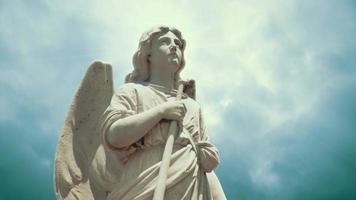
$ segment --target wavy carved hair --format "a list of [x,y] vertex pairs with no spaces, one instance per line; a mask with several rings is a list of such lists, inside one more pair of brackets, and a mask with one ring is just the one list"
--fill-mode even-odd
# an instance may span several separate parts
[[174,87],[177,88],[178,86],[178,82],[181,81],[180,73],[185,66],[184,51],[186,46],[186,42],[179,30],[173,27],[165,26],[160,26],[154,27],[147,31],[143,33],[140,39],[137,51],[134,53],[132,61],[134,70],[125,77],[125,83],[132,82],[143,81],[147,81],[150,77],[150,64],[148,58],[151,54],[152,42],[155,38],[166,33],[170,31],[178,37],[182,44],[182,55],[181,66],[175,74]]

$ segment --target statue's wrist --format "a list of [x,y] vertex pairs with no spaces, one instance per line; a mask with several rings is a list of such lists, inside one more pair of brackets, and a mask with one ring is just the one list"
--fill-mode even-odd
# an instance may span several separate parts
[[164,112],[161,106],[159,105],[155,107],[155,110],[156,114],[159,118],[160,119],[164,118],[163,117]]

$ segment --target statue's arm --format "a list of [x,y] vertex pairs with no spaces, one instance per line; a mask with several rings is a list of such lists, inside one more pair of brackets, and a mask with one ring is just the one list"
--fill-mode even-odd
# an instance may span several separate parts
[[[122,148],[130,145],[136,142],[141,138],[158,123],[161,119],[176,120],[182,120],[184,116],[184,105],[182,101],[174,101],[170,102],[165,102],[143,112],[131,115],[117,120],[112,123],[109,127],[105,134],[106,139],[109,144],[117,148]],[[119,104],[120,100],[117,100],[115,104]],[[115,95],[114,97],[114,103],[115,101]]]
[[159,105],[141,113],[132,115],[124,118],[122,118],[116,121],[111,125],[106,133],[106,137],[108,142],[115,147],[122,148],[131,144],[137,141],[142,137],[155,125],[162,119],[163,113],[163,109]]
[[199,161],[202,168],[205,172],[210,172],[214,170],[218,165],[220,162],[220,158],[218,149],[209,141],[209,136],[207,135],[205,122],[201,112],[200,110],[200,120],[201,140],[195,145],[197,145],[199,153]]

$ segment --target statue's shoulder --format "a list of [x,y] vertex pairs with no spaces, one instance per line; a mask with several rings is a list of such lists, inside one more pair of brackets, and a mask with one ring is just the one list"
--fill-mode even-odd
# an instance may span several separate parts
[[128,82],[130,83],[125,83],[121,85],[115,89],[115,93],[121,93],[130,94],[130,95],[138,93],[146,88],[146,86],[138,82]]
[[197,109],[201,109],[201,105],[200,102],[197,101],[197,100],[190,97],[188,97],[188,99]]

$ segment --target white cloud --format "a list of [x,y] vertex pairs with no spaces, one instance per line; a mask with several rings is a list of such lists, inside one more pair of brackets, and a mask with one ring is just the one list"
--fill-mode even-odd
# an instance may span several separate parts
[[278,174],[277,174],[271,170],[273,163],[264,160],[262,163],[260,163],[252,168],[251,168],[249,172],[252,180],[258,187],[267,188],[267,189],[279,187],[280,185],[279,178]]

